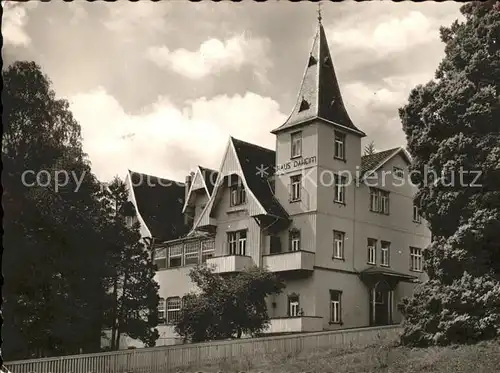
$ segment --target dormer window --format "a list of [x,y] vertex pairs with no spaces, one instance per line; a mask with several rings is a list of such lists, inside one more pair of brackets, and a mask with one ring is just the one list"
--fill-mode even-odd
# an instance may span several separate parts
[[246,192],[244,186],[240,183],[239,183],[232,185],[230,188],[230,205],[231,207],[236,206],[238,206],[246,203]]
[[303,132],[299,131],[291,134],[291,158],[301,157],[302,153],[302,133]]
[[345,141],[346,137],[344,133],[335,132],[334,156],[336,159],[345,160]]
[[301,112],[305,110],[309,109],[310,105],[309,104],[305,99],[302,99],[299,109],[299,112]]
[[316,64],[317,62],[315,58],[311,55],[310,55],[308,63],[308,67],[310,67]]

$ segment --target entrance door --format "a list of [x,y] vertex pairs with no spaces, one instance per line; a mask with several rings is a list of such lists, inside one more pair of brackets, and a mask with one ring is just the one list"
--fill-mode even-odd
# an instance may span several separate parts
[[372,288],[370,292],[370,303],[371,325],[387,325],[392,323],[392,306],[391,291],[389,286],[386,281],[381,281]]

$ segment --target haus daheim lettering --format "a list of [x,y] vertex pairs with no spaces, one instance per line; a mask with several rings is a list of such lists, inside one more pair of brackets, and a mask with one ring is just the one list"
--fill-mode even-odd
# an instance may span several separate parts
[[276,166],[276,172],[283,172],[295,169],[304,166],[312,165],[316,163],[316,156],[312,156],[312,157],[303,158],[295,160],[279,165]]

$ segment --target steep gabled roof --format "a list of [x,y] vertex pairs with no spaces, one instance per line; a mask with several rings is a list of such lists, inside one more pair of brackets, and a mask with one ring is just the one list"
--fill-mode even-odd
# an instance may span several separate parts
[[231,137],[232,142],[238,158],[246,181],[249,188],[269,215],[285,219],[289,218],[288,214],[275,197],[273,192],[269,184],[268,179],[274,175],[275,169],[275,162],[276,156],[275,151],[265,148]]
[[203,177],[204,177],[205,185],[209,194],[209,196],[212,194],[214,187],[217,181],[218,175],[218,171],[213,170],[205,167],[199,166],[198,167],[199,169]]
[[409,155],[403,147],[397,147],[367,155],[361,157],[361,174],[364,175],[370,172],[374,172],[390,159],[396,155],[401,153],[405,157],[408,162],[412,162]]
[[346,110],[341,94],[324,29],[320,20],[318,27],[301,84],[295,106],[287,120],[283,125],[272,131],[275,134],[282,131],[315,119],[319,119],[331,124],[352,132],[356,133],[361,136],[365,136],[364,132],[360,131],[353,123]]
[[129,174],[136,203],[136,207],[140,213],[144,222],[154,239],[160,241],[175,239],[187,233],[182,212],[185,194],[185,187],[183,183],[154,176],[131,171],[129,169]]

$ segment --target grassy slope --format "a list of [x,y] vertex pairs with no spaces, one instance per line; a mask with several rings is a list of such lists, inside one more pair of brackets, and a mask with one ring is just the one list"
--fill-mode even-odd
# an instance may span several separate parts
[[491,373],[500,371],[500,341],[467,346],[420,349],[411,349],[386,345],[369,347],[364,349],[354,349],[339,351],[324,351],[293,356],[276,356],[248,358],[235,362],[225,361],[216,365],[200,367],[193,367],[180,372],[236,372],[255,373],[264,372],[283,373],[304,372],[317,373],[321,372],[344,373],[369,373],[373,372],[404,373]]

